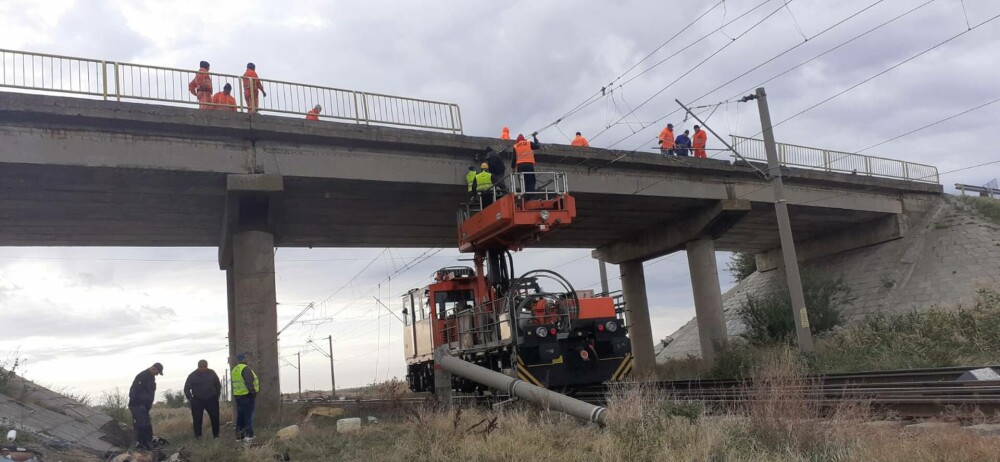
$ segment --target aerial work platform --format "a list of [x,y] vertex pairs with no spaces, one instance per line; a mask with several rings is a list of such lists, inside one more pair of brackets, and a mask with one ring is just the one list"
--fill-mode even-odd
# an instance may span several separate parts
[[[496,186],[479,194],[461,209],[459,218],[460,222],[458,232],[459,248],[461,252],[471,252],[503,249],[520,250],[539,240],[542,235],[558,228],[568,226],[576,216],[575,200],[568,192],[567,182],[565,173],[536,172],[532,173],[515,173],[509,176],[512,188],[508,193]],[[525,191],[524,175],[536,175],[536,191]]]

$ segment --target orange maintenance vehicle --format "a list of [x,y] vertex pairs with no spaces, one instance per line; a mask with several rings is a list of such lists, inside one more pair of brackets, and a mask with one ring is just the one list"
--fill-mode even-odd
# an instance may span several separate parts
[[[404,295],[404,337],[408,384],[413,391],[432,391],[434,387],[434,350],[445,346],[454,357],[548,388],[567,389],[625,378],[632,370],[632,355],[620,298],[576,289],[564,278],[552,270],[536,269],[515,277],[511,252],[539,243],[544,234],[571,225],[576,215],[575,199],[568,193],[565,173],[512,173],[510,192],[494,189],[481,192],[492,197],[475,197],[459,211],[458,245],[461,252],[473,254],[474,267],[449,267],[435,271],[433,283],[423,288],[411,290]],[[453,388],[465,392],[483,391],[479,384],[453,376]],[[525,192],[524,175],[536,175],[536,191]]]

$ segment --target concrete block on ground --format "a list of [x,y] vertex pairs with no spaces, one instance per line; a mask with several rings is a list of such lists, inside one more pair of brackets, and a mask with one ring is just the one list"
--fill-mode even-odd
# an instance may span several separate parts
[[357,417],[349,418],[339,419],[337,422],[337,433],[347,433],[357,431],[361,429],[361,419]]
[[900,421],[888,420],[880,420],[876,421],[865,422],[861,423],[861,426],[869,428],[899,428],[904,424]]
[[980,424],[963,428],[966,431],[971,432],[981,436],[1000,436],[1000,424]]

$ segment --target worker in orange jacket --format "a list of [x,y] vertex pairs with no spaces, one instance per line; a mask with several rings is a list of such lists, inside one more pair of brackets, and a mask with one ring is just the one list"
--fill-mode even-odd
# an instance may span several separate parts
[[571,142],[571,146],[585,147],[589,147],[589,143],[587,139],[582,136],[581,132],[576,132],[575,138]]
[[510,140],[510,133],[509,128],[505,126],[504,128],[503,126],[502,132],[500,138],[502,140]]
[[694,129],[695,132],[692,138],[692,145],[694,152],[694,157],[699,158],[707,158],[705,147],[707,142],[707,133],[699,128],[701,127],[695,124]]
[[671,155],[675,145],[675,139],[673,131],[673,124],[668,124],[660,133],[658,137],[660,146],[661,153],[665,155]]
[[232,89],[232,85],[227,82],[224,86],[223,91],[219,92],[212,96],[211,101],[212,105],[210,109],[236,112],[237,110],[235,98],[231,95]]
[[258,93],[264,97],[268,96],[267,95],[255,70],[255,64],[251,62],[247,64],[247,68],[241,80],[245,99],[247,103],[248,112],[256,114],[259,110],[259,100]]
[[534,149],[540,149],[540,144],[536,138],[537,133],[532,133],[533,142],[528,142],[522,134],[519,134],[513,147],[515,154],[513,161],[514,172],[523,173],[524,181],[524,192],[527,193],[535,192],[535,167]]
[[204,103],[211,103],[213,89],[211,78],[209,74],[210,64],[206,61],[201,61],[199,70],[194,78],[189,84],[189,92],[196,97],[199,102],[199,109],[206,110],[214,109],[212,105]]
[[319,115],[322,109],[320,104],[316,104],[313,109],[308,112],[306,116],[306,120],[316,121],[320,120]]

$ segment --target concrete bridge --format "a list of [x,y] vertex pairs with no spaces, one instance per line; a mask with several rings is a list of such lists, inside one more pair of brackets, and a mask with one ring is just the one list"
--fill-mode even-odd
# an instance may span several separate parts
[[[249,352],[261,375],[263,415],[279,406],[273,247],[455,247],[456,209],[465,198],[464,174],[485,146],[503,147],[498,139],[404,129],[130,103],[23,94],[3,93],[0,99],[0,246],[218,246],[220,267],[227,272],[231,353]],[[642,262],[671,252],[688,249],[702,339],[726,335],[714,251],[735,250],[761,253],[761,264],[780,261],[771,188],[753,168],[720,160],[664,157],[630,152],[548,145],[536,154],[539,171],[566,171],[580,216],[572,227],[548,236],[543,246],[593,249],[596,259],[620,265],[638,371],[652,366],[653,354]],[[900,238],[908,231],[903,213],[921,208],[942,191],[940,185],[789,167],[784,173],[793,229],[802,259]]]

